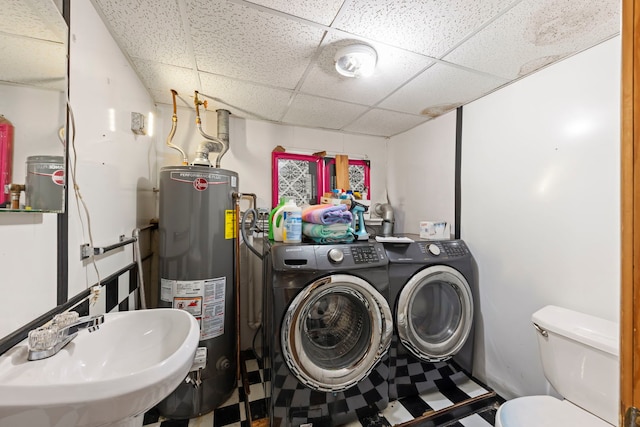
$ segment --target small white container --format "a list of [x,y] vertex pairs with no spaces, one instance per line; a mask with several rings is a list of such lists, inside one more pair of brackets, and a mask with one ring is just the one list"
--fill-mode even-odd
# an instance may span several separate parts
[[443,240],[450,239],[450,225],[445,221],[421,221],[419,225],[420,231],[420,238],[432,240]]
[[282,239],[284,243],[301,243],[302,239],[302,208],[296,205],[294,200],[290,200],[282,209],[283,214]]

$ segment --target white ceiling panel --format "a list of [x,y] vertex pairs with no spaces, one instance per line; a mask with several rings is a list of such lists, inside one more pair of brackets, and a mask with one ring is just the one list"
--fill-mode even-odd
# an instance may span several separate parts
[[[172,105],[172,95],[169,91],[154,89],[150,89],[149,92],[155,101],[161,104],[165,104]],[[179,92],[178,90],[178,95],[176,99],[176,103],[177,107],[193,109],[193,93],[185,92]]]
[[621,18],[619,4],[610,1],[596,2],[584,0],[526,0],[515,7],[444,58],[448,61],[504,77],[511,80],[526,75],[535,70],[599,43],[611,37],[613,28],[618,27]]
[[334,58],[337,51],[341,48],[359,41],[351,39],[343,39],[334,34],[328,36],[324,44],[320,55],[307,76],[301,88],[301,92],[352,102],[368,105],[374,105],[395,90],[398,86],[434,62],[424,56],[378,43],[370,43],[377,50],[378,60],[374,75],[365,79],[354,79],[341,76],[336,72]]
[[480,1],[458,0],[432,0],[428,1],[412,0],[353,0],[348,3],[343,15],[336,22],[335,27],[344,31],[434,57],[438,58],[469,35],[510,6],[521,0],[484,0]]
[[67,50],[66,45],[50,42],[43,42],[37,39],[23,38],[17,38],[0,34],[0,58],[11,58],[11,61],[3,61],[0,70],[0,81],[23,84],[49,89],[66,90],[67,63],[66,65]]
[[94,0],[103,18],[110,24],[112,33],[115,33],[114,38],[130,57],[146,59],[166,64],[184,67],[192,67],[192,61],[186,49],[187,38],[184,30],[178,5],[175,0],[164,0],[125,2],[118,0]]
[[132,62],[139,76],[147,88],[158,90],[165,90],[169,95],[172,88],[182,95],[193,94],[193,92],[199,85],[197,75],[192,69],[173,66],[147,60],[137,59],[133,59]]
[[326,0],[322,1],[312,0],[298,0],[294,1],[288,0],[253,0],[249,2],[242,0],[236,0],[237,3],[251,3],[269,8],[273,10],[277,11],[324,25],[330,25],[344,2],[343,0]]
[[[342,129],[367,135],[392,136],[477,98],[553,62],[590,47],[620,33],[620,1],[615,0],[329,0],[318,2],[311,0],[159,0],[153,1],[91,0],[157,103],[171,103],[170,88],[191,99],[195,89],[217,99],[216,108],[227,108],[236,115],[323,129]],[[370,79],[350,80],[339,76],[334,69],[334,55],[338,48],[353,43],[366,43],[378,50],[378,69]],[[24,10],[21,0],[7,0],[15,10]],[[27,0],[38,4],[52,0]]]
[[466,103],[476,99],[500,86],[506,84],[507,80],[471,72],[449,65],[439,63],[431,67],[419,76],[400,89],[380,104],[381,108],[410,113],[424,115],[428,117],[436,117]]
[[324,31],[319,28],[223,0],[211,0],[207,2],[207,8],[200,7],[202,3],[188,0],[187,5],[195,56],[200,71],[229,76],[250,81],[293,89],[303,75],[323,37]]
[[59,10],[52,0],[2,0],[2,19],[0,19],[0,32],[62,43],[66,41],[67,34],[66,25]]
[[367,110],[367,107],[348,103],[300,94],[298,94],[293,101],[284,118],[285,122],[298,125],[337,130],[341,129]]
[[385,136],[389,137],[405,131],[414,127],[431,119],[430,117],[411,115],[397,112],[378,109],[372,109],[356,120],[342,129],[345,131],[372,135],[381,136]]
[[202,84],[202,93],[222,104],[225,108],[242,116],[273,121],[277,121],[281,119],[292,95],[292,91],[281,90],[204,73],[199,73]]

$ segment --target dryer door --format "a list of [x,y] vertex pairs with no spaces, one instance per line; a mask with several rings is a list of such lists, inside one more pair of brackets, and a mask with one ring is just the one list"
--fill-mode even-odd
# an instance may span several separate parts
[[400,340],[411,353],[420,359],[431,362],[445,360],[456,354],[463,346],[470,333],[473,319],[473,300],[470,287],[466,279],[459,271],[447,266],[439,265],[426,268],[418,272],[405,284],[398,298],[396,310],[396,324]]
[[354,276],[343,274],[335,274],[318,280],[304,288],[292,301],[283,320],[281,332],[282,351],[288,367],[299,380],[310,388],[321,391],[337,392],[342,391],[354,385],[367,376],[388,350],[393,330],[391,311],[386,299],[370,284],[364,280]]

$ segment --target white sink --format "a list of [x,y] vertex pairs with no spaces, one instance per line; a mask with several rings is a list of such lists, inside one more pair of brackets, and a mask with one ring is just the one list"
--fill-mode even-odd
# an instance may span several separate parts
[[154,309],[105,314],[103,323],[96,332],[81,331],[77,337],[56,354],[43,360],[28,361],[26,340],[0,356],[0,427],[62,427],[81,426],[92,427],[116,425],[120,426],[141,425],[142,415],[172,392],[185,378],[192,364],[199,340],[199,326],[194,317],[185,311],[174,309]]

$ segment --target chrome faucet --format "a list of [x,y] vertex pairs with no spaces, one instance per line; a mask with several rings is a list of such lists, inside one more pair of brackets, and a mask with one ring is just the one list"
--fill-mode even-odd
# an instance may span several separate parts
[[90,332],[97,330],[104,321],[104,315],[80,317],[77,312],[67,312],[55,316],[50,324],[44,326],[30,331],[28,335],[28,360],[32,361],[47,358],[56,354],[70,342],[75,338],[80,330],[86,329]]

